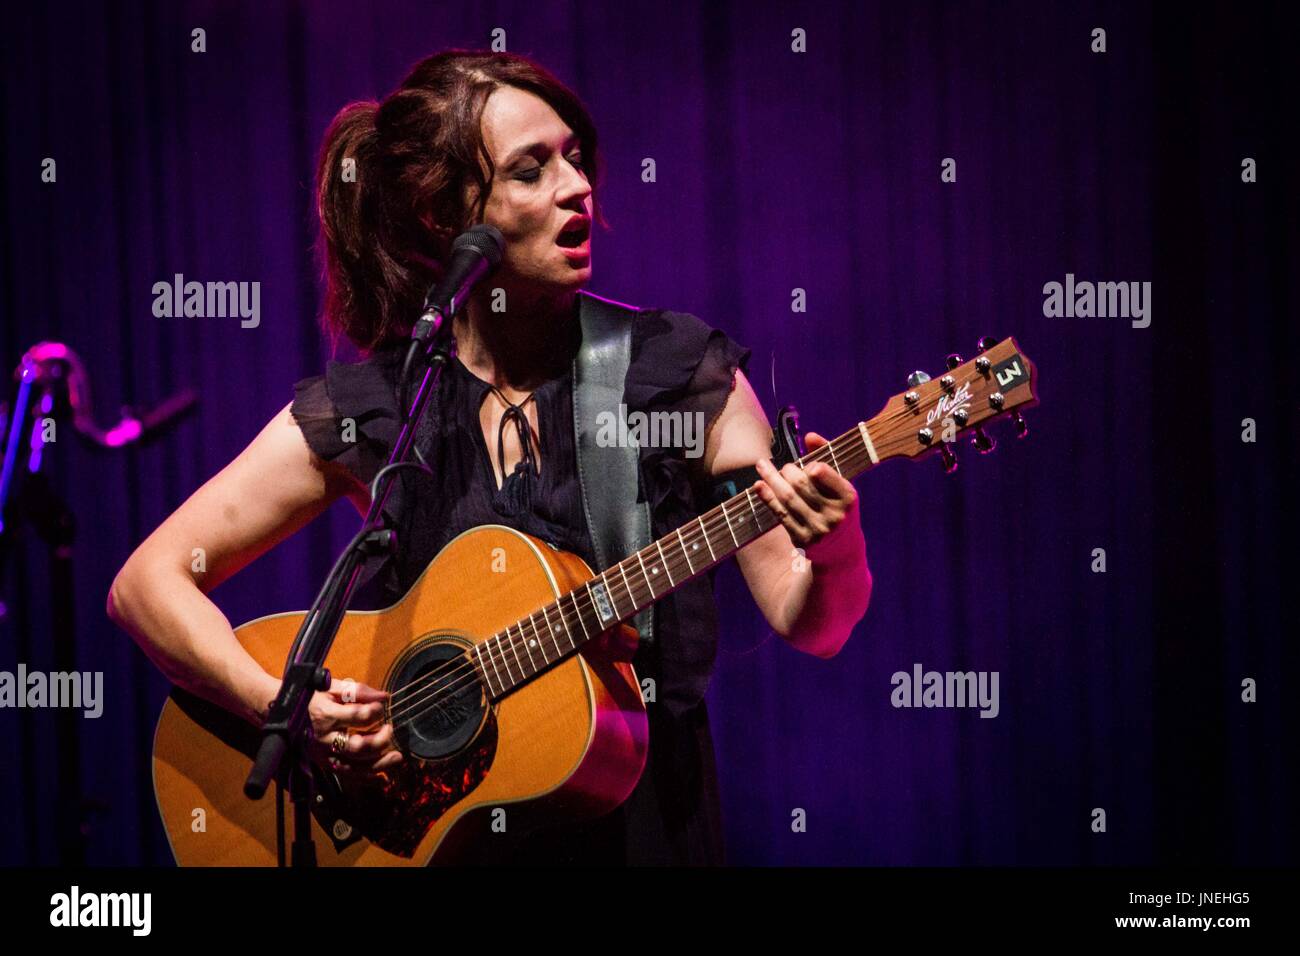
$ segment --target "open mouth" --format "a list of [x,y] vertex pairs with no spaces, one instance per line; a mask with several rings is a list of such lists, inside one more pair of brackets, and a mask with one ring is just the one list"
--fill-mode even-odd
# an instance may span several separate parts
[[590,224],[584,221],[577,223],[561,232],[557,238],[557,244],[566,248],[577,248],[588,240],[590,233]]

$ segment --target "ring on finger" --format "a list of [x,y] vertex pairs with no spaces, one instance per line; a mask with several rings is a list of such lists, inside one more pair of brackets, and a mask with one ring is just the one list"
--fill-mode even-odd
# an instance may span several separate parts
[[331,744],[331,750],[336,754],[341,754],[345,751],[350,734],[346,731],[336,731]]

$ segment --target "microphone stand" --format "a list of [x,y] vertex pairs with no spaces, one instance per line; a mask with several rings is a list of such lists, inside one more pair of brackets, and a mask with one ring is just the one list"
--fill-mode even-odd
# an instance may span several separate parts
[[[18,385],[12,404],[0,403],[0,436],[4,444],[0,475],[0,597],[6,592],[8,564],[25,529],[33,531],[48,548],[51,604],[51,653],[56,672],[75,671],[76,647],[74,565],[76,538],[75,513],[58,490],[51,456],[56,445],[41,440],[46,421],[70,424],[79,436],[98,449],[116,450],[151,440],[196,405],[198,393],[187,389],[148,409],[124,408],[118,424],[101,429],[94,415],[90,374],[79,354],[65,343],[41,340],[24,353],[15,374]],[[83,866],[91,837],[90,812],[109,806],[101,799],[85,794],[80,774],[79,743],[81,737],[76,711],[63,707],[55,718],[55,746],[58,794],[58,855],[62,865]],[[19,649],[34,650],[26,636],[19,637]],[[26,726],[22,744],[36,748]],[[0,624],[9,612],[0,600]]]
[[[295,817],[292,867],[315,867],[316,855],[310,824],[314,785],[307,748],[308,706],[313,692],[330,688],[331,674],[323,665],[354,593],[365,559],[376,555],[391,558],[397,549],[396,532],[386,527],[383,509],[391,493],[393,476],[403,467],[418,467],[428,472],[427,466],[409,459],[414,443],[415,432],[431,395],[438,387],[445,364],[451,356],[450,316],[458,302],[445,311],[428,307],[415,326],[399,386],[402,426],[388,462],[371,483],[371,503],[361,528],[337,560],[299,630],[288,657],[281,687],[261,728],[261,743],[243,791],[251,799],[261,799],[272,779],[278,779],[286,762],[288,766],[288,787]],[[422,351],[426,366],[410,409],[405,407],[409,370]],[[279,858],[283,866],[283,830],[278,828]]]

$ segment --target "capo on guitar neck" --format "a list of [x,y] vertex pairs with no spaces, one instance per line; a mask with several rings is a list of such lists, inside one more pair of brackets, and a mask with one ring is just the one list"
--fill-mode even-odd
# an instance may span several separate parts
[[[779,410],[771,448],[771,459],[777,469],[802,457],[805,453],[799,425],[797,408],[793,405],[786,405]],[[709,506],[715,506],[735,496],[758,480],[760,476],[755,466],[748,466],[727,472],[712,479],[708,491]]]

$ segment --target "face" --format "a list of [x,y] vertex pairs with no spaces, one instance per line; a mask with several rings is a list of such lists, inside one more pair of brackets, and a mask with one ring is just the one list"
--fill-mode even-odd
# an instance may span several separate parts
[[502,232],[507,248],[493,283],[525,296],[568,294],[589,282],[592,272],[590,248],[592,192],[576,135],[544,100],[529,92],[503,85],[493,92],[485,103],[482,119],[483,142],[497,167],[483,218]]

